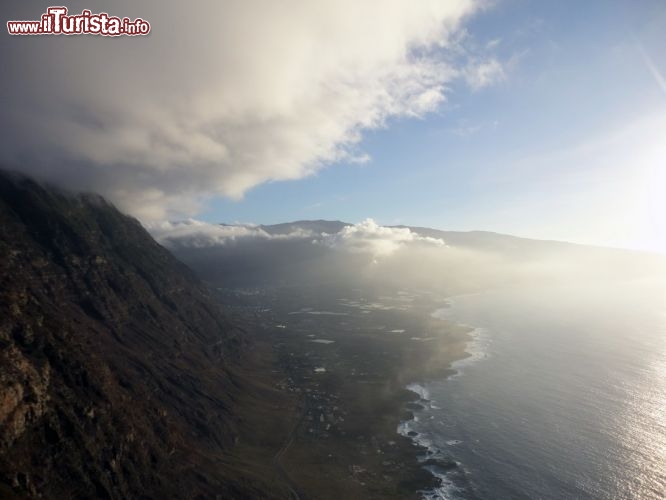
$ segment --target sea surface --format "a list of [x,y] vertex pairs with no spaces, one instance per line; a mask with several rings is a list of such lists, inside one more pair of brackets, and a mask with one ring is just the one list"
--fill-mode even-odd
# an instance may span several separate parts
[[430,468],[445,481],[441,489],[424,493],[425,498],[536,499],[666,499],[666,289],[662,284],[636,283],[519,288],[451,298],[449,307],[432,312],[437,317],[476,328],[469,349],[472,356],[455,364],[457,374],[442,381],[425,381],[410,387],[422,395],[425,410],[416,412],[416,420],[401,424],[400,433],[419,432],[415,440],[429,448],[429,457],[457,463],[457,468]]

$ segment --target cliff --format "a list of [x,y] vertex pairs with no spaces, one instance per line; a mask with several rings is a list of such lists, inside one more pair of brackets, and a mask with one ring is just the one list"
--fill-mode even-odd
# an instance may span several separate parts
[[237,437],[234,402],[242,388],[235,369],[246,342],[244,332],[225,319],[192,272],[150,237],[137,221],[123,214],[99,196],[64,193],[16,174],[0,173],[0,497],[87,498],[270,498],[263,481],[237,469],[227,456]]

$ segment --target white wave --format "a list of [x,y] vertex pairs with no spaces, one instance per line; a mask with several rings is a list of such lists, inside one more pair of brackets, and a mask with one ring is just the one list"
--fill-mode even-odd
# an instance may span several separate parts
[[419,395],[421,400],[429,400],[430,396],[429,390],[424,386],[420,384],[416,383],[410,383],[406,388],[411,391]]
[[300,311],[296,311],[288,313],[290,315],[300,314],[319,315],[345,316],[348,316],[348,313],[342,312],[322,311],[306,310],[308,311],[302,310]]
[[481,327],[478,327],[469,332],[471,339],[466,345],[465,350],[469,355],[468,357],[455,361],[450,366],[457,372],[450,377],[458,377],[462,375],[465,368],[473,365],[479,361],[488,357],[488,346],[490,339],[489,330]]

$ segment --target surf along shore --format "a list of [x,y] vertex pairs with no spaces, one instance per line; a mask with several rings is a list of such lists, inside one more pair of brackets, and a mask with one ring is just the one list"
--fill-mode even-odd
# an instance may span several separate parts
[[[412,411],[420,410],[419,395],[405,388],[408,384],[443,379],[452,374],[451,364],[468,356],[465,351],[471,329],[432,316],[432,311],[442,306],[442,300],[424,299],[393,307],[389,304],[313,294],[300,290],[265,290],[238,300],[238,310],[253,326],[255,346],[245,361],[254,378],[245,401],[240,401],[240,435],[234,453],[253,467],[260,465],[287,499],[421,498],[420,492],[440,486],[438,481],[417,458],[427,451],[397,431],[400,423],[413,417]],[[232,292],[225,292],[224,302],[239,298]],[[257,386],[264,392],[257,398]]]

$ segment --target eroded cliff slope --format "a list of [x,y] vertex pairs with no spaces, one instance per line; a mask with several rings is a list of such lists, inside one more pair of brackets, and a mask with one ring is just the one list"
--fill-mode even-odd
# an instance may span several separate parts
[[225,498],[270,497],[261,480],[246,472],[240,473],[226,457],[236,438],[234,401],[241,389],[234,373],[235,359],[243,354],[244,332],[225,319],[192,272],[156,243],[136,220],[124,215],[97,195],[68,195],[15,174],[0,173],[0,497],[86,498]]

